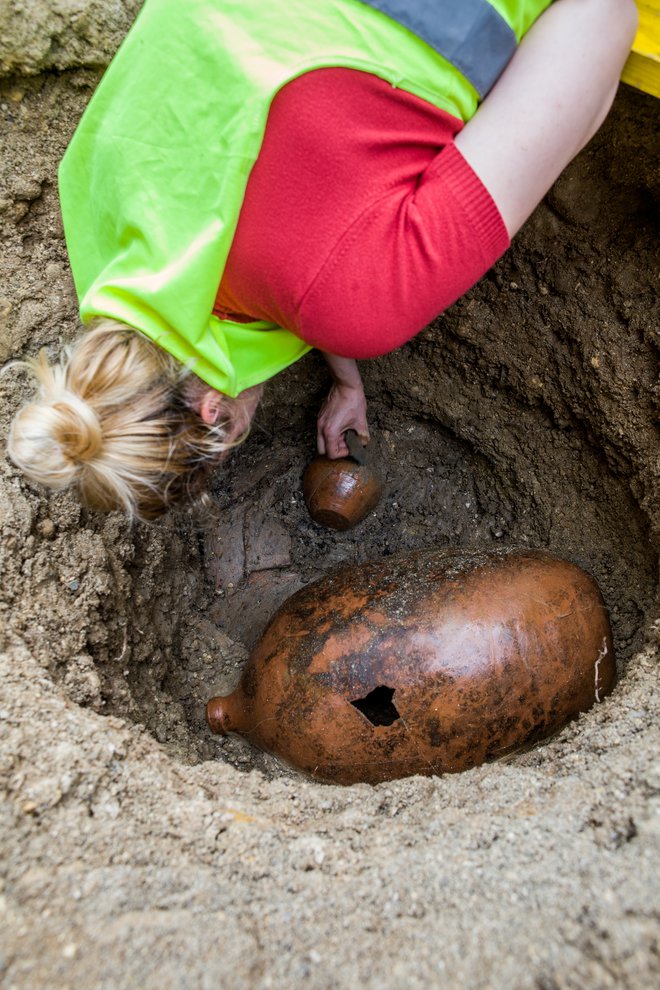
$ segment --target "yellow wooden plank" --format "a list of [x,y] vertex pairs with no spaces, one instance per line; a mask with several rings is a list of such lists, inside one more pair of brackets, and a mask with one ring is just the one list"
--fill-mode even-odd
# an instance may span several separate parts
[[660,0],[637,0],[640,18],[638,30],[632,46],[632,51],[624,67],[622,75],[623,81],[657,97],[660,97]]
[[660,62],[650,60],[633,52],[627,61],[622,74],[622,81],[656,97],[660,98]]
[[633,51],[642,54],[646,54],[650,56],[660,57],[660,0],[636,0],[639,11],[639,27],[633,43]]

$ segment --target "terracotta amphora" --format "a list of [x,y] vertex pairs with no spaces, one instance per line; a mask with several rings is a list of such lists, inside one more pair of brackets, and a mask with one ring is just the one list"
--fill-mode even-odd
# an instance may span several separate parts
[[543,552],[512,549],[477,551],[445,549],[421,551],[345,568],[299,591],[276,613],[250,657],[238,689],[230,696],[213,698],[206,707],[209,726],[217,733],[235,732],[319,780],[348,784],[361,781],[371,783],[411,775],[463,771],[548,736],[613,690],[616,674],[608,614],[595,581],[577,566]]

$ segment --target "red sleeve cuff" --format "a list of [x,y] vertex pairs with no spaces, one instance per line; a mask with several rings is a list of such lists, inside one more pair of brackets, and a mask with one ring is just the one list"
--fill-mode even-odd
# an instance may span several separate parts
[[487,188],[453,142],[446,145],[424,173],[424,179],[430,178],[436,172],[441,175],[443,184],[462,207],[476,236],[476,241],[481,247],[485,261],[489,267],[506,251],[510,244],[510,237],[498,208]]

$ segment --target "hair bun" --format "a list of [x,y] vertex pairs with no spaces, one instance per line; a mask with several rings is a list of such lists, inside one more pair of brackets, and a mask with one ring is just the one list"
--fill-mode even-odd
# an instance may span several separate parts
[[223,423],[208,425],[197,412],[198,397],[210,388],[199,380],[190,403],[186,385],[195,378],[191,371],[157,344],[134,329],[110,319],[99,319],[66,351],[58,363],[51,365],[44,349],[35,357],[13,363],[32,374],[38,385],[38,393],[13,416],[6,449],[12,462],[33,481],[59,491],[74,485],[86,506],[104,511],[123,509],[134,519],[153,520],[178,501],[195,494],[203,484],[211,468],[239,439],[238,432],[247,432],[249,416],[242,400],[223,398]]
[[52,415],[52,436],[59,444],[65,457],[80,464],[88,462],[100,452],[102,445],[102,429],[98,416],[92,407],[82,399],[71,393],[63,400],[55,402],[51,405]]
[[41,377],[41,396],[21,409],[12,422],[8,439],[8,451],[12,460],[32,479],[55,489],[62,489],[75,482],[80,476],[81,468],[101,451],[103,440],[101,424],[93,408],[83,399],[63,387],[59,387],[56,378],[42,360],[41,365],[35,362],[31,365]]

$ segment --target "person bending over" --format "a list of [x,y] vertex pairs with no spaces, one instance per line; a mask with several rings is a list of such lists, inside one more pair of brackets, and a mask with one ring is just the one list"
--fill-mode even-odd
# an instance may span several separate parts
[[365,396],[356,362],[399,348],[471,287],[496,261],[564,168],[594,134],[610,108],[638,20],[633,0],[392,0],[226,0],[147,0],[84,115],[60,168],[60,192],[66,237],[85,332],[52,367],[43,352],[28,364],[38,381],[38,395],[17,413],[9,434],[8,455],[30,478],[55,489],[75,485],[88,506],[150,520],[203,487],[209,472],[247,435],[265,381],[315,347],[325,355],[333,383],[318,417],[318,450],[334,459],[347,453],[343,434],[350,428],[369,441]]

